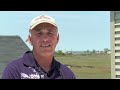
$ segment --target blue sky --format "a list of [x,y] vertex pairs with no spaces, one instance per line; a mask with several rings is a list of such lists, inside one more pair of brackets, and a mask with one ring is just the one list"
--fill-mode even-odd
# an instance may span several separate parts
[[32,19],[37,16],[44,14],[52,16],[55,19],[58,26],[60,36],[60,40],[56,48],[56,50],[61,50],[66,51],[71,50],[76,51],[91,50],[95,49],[96,50],[104,50],[104,48],[109,48],[110,50],[110,12],[108,11],[0,11],[0,35],[19,35],[26,44],[32,49],[32,48],[28,42],[26,43],[25,41],[29,33],[29,25]]

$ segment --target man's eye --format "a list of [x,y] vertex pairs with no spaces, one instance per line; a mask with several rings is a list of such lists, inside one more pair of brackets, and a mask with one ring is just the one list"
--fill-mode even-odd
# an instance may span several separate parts
[[48,35],[53,35],[53,32],[49,32]]
[[40,32],[36,34],[41,35],[43,34]]
[[43,35],[41,34],[43,33],[39,32],[34,35]]

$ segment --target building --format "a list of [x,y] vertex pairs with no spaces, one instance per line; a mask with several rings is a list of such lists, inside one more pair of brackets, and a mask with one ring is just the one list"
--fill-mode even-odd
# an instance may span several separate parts
[[30,50],[28,47],[20,37],[16,35],[17,36],[0,36],[0,78],[1,76],[3,71],[6,66],[9,62],[18,58],[22,55],[25,51]]
[[111,78],[114,79],[120,79],[120,11],[111,11],[110,14],[110,24],[111,38]]

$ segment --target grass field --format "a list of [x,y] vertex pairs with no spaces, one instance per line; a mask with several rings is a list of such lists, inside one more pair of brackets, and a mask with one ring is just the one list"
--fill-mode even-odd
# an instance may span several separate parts
[[67,65],[71,66],[70,68],[74,73],[77,79],[110,79],[111,77],[111,66],[110,55],[87,55],[89,56],[85,55],[87,56],[77,55],[74,55],[70,56],[56,56],[55,58],[60,62]]
[[[111,77],[111,68],[110,59],[110,55],[90,55],[86,56],[78,55],[69,55],[65,56],[56,56],[55,58],[60,62],[67,65],[71,66],[70,68],[74,73],[78,80],[79,79],[110,79]],[[8,62],[7,56],[5,59],[4,57],[4,62],[1,58],[0,63],[0,78],[1,76],[3,71],[9,61]],[[15,58],[14,56],[13,58]]]

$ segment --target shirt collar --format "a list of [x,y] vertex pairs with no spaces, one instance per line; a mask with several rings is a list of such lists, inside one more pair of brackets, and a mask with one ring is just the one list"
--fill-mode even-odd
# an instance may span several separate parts
[[26,65],[32,67],[36,67],[37,66],[35,62],[34,57],[32,51],[29,51],[25,52],[25,54],[23,56],[24,61],[22,62]]
[[[24,61],[23,62],[24,64],[30,67],[38,67],[38,66],[37,62],[36,62],[34,57],[32,51],[29,51],[25,52],[25,54],[23,56]],[[49,72],[53,72],[55,70],[59,70],[60,66],[60,64],[56,61],[54,57],[53,58],[50,70]]]
[[46,72],[47,73],[50,73],[54,71],[55,69],[56,71],[56,59],[55,61],[54,56],[52,62],[52,63],[49,71],[47,72],[42,68],[42,67],[38,65],[37,61],[35,59],[35,62],[38,68],[39,67],[40,67],[42,71]]

